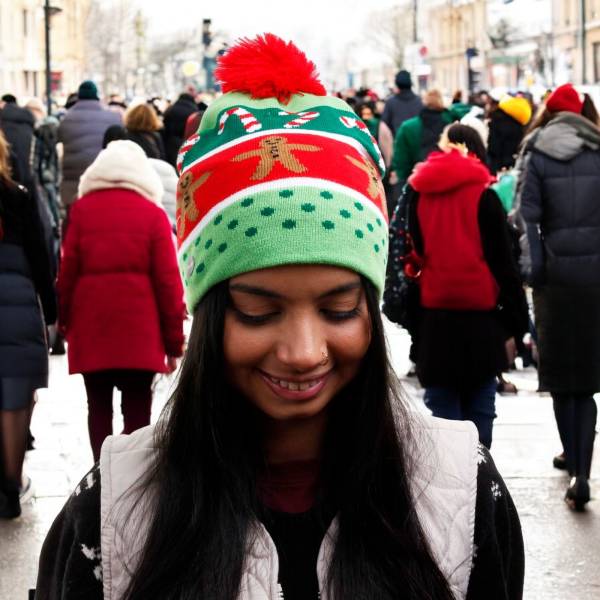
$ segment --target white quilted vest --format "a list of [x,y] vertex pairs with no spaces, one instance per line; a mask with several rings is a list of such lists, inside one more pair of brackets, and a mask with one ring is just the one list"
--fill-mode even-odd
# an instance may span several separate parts
[[[416,480],[412,484],[417,513],[441,572],[445,575],[457,600],[465,600],[472,566],[478,459],[477,444],[479,439],[473,423],[444,420],[415,414],[419,461]],[[101,543],[104,595],[105,600],[120,600],[130,580],[146,531],[143,506],[133,510],[136,495],[128,492],[153,461],[155,450],[153,446],[153,425],[129,435],[110,436],[103,444],[100,461],[101,479]],[[246,561],[238,600],[279,600],[283,597],[278,584],[278,557],[274,543],[261,523],[257,523],[249,539]],[[338,522],[334,519],[322,543],[317,564],[317,572],[323,600],[328,600],[323,588]]]

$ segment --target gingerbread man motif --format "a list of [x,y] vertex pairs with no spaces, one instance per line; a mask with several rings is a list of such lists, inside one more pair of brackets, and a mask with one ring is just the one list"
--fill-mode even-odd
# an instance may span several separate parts
[[344,156],[355,166],[368,175],[369,179],[369,184],[367,192],[370,197],[375,200],[382,194],[384,194],[384,191],[382,183],[379,177],[378,171],[374,164],[369,160],[360,161],[349,155]]
[[210,172],[203,173],[195,182],[191,172],[189,170],[179,179],[177,191],[177,226],[178,234],[181,238],[185,229],[186,221],[195,221],[199,215],[198,209],[194,200],[195,192],[207,181],[211,174]]
[[274,168],[276,163],[280,163],[285,169],[294,173],[304,173],[308,170],[298,159],[293,153],[297,151],[310,152],[317,152],[323,149],[315,145],[297,144],[291,144],[284,136],[270,136],[261,141],[258,149],[246,152],[239,155],[231,160],[239,162],[258,156],[260,160],[256,169],[250,179],[253,180],[261,180],[266,178]]

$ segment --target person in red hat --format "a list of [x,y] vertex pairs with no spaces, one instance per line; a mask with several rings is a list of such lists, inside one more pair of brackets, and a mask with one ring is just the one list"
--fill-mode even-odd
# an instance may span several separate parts
[[600,238],[600,133],[598,114],[590,96],[581,96],[571,84],[565,84],[551,93],[526,138],[519,162],[522,171],[518,185],[517,213],[522,232],[522,267],[533,291],[539,351],[539,389],[552,394],[555,415],[564,453],[554,458],[554,467],[567,469],[572,479],[565,498],[571,507],[581,510],[590,499],[589,483],[597,410],[593,395],[600,390]]

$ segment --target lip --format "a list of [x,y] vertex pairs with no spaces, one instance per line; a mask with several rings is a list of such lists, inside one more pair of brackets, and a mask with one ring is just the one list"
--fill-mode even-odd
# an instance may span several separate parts
[[279,378],[294,383],[301,384],[310,381],[317,381],[317,384],[305,390],[292,390],[283,387],[272,381],[270,377],[276,378],[272,376],[268,375],[264,372],[259,370],[258,372],[268,387],[278,396],[286,400],[301,401],[309,400],[317,396],[325,386],[331,374],[332,370],[320,375],[316,376],[300,378]]

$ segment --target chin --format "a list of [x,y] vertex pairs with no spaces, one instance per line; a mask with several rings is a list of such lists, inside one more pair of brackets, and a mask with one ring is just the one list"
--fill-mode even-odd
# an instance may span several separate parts
[[[263,390],[259,401],[250,398],[250,400],[258,410],[268,418],[280,422],[309,420],[318,416],[326,410],[330,403],[333,396],[328,393],[320,395],[307,401],[298,402],[282,399],[273,394],[269,390],[265,393]],[[265,402],[266,397],[270,400]],[[254,398],[259,397],[257,394]]]

